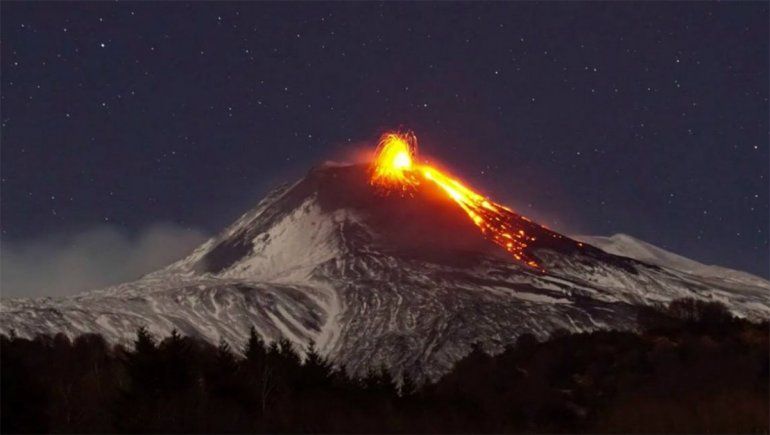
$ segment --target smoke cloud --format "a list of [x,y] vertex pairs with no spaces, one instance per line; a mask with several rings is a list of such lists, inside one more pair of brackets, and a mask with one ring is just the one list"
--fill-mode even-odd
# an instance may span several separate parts
[[64,296],[135,279],[169,264],[185,256],[206,239],[206,235],[197,230],[190,230],[171,224],[155,224],[134,236],[110,226],[102,226],[73,235],[46,236],[20,242],[3,242],[0,252],[0,294],[5,298],[14,297]]

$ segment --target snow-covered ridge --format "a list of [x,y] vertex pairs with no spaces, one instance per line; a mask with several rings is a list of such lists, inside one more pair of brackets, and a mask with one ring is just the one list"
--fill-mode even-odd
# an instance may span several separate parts
[[580,235],[573,238],[597,247],[609,253],[634,259],[659,266],[705,277],[715,278],[732,281],[739,283],[766,287],[770,286],[770,282],[762,278],[749,273],[714,265],[707,265],[663,249],[623,233],[610,236],[590,236]]

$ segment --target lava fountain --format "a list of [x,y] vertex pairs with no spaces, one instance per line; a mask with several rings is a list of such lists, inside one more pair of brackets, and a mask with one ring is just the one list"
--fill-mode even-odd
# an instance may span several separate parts
[[372,164],[370,183],[386,192],[398,191],[402,194],[408,194],[418,188],[423,183],[432,183],[437,186],[466,213],[475,226],[479,228],[483,236],[509,252],[515,260],[527,266],[541,271],[543,270],[536,260],[526,253],[526,249],[536,238],[527,234],[520,222],[524,221],[531,222],[526,218],[472,190],[455,178],[430,165],[416,162],[417,152],[417,139],[413,133],[391,133],[383,134],[378,144]]
[[376,149],[371,180],[372,184],[381,187],[385,193],[393,190],[408,191],[413,187],[419,184],[415,171],[415,165],[414,160],[417,153],[417,139],[413,133],[386,133],[381,138]]

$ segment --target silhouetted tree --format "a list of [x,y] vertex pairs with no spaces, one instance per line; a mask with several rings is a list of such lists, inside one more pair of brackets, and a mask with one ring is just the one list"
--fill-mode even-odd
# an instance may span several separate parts
[[731,322],[733,318],[728,309],[722,304],[716,301],[706,301],[690,298],[676,299],[670,303],[666,311],[670,315],[676,319],[692,323],[699,323],[712,325],[715,324],[725,324]]
[[726,309],[707,301],[678,301],[655,311],[656,323],[639,331],[601,331],[577,334],[557,334],[542,343],[527,334],[493,357],[477,345],[440,381],[418,385],[404,371],[399,389],[385,367],[370,371],[361,379],[353,378],[344,367],[332,368],[311,342],[302,358],[285,338],[266,345],[252,328],[241,359],[224,340],[216,347],[174,331],[158,343],[145,328],[138,329],[132,349],[108,345],[101,336],[90,334],[71,339],[63,334],[26,338],[0,335],[0,427],[3,432],[131,433],[212,432],[249,433],[304,432],[320,433],[577,432],[653,432],[670,433],[717,432],[768,433],[769,323],[758,324],[732,317]]
[[331,364],[317,352],[314,342],[310,341],[306,354],[302,372],[303,376],[302,381],[304,388],[316,388],[325,387],[330,384],[332,368]]
[[249,337],[243,353],[249,362],[263,364],[266,354],[265,344],[259,335],[258,335],[255,327],[251,325],[249,332]]

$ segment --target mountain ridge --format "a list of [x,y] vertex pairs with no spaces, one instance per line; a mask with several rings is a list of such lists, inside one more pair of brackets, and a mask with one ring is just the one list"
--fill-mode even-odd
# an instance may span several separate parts
[[598,247],[606,252],[661,266],[712,277],[728,277],[740,281],[768,284],[768,280],[751,273],[716,265],[705,264],[667,250],[627,234],[619,233],[608,236],[575,235],[574,238]]
[[770,317],[770,284],[723,282],[613,254],[554,232],[515,214],[511,216],[538,240],[529,249],[544,267],[544,272],[513,261],[508,253],[485,240],[458,207],[427,187],[410,196],[380,196],[369,183],[366,166],[319,166],[298,182],[274,190],[260,203],[184,259],[135,281],[66,298],[29,300],[0,300],[0,334],[13,330],[20,336],[60,332],[73,336],[86,332],[100,332],[110,341],[128,343],[141,325],[157,335],[167,335],[173,329],[214,343],[224,339],[239,348],[252,325],[267,342],[286,337],[302,350],[312,342],[333,362],[359,374],[384,365],[397,375],[407,373],[417,380],[437,379],[477,343],[490,353],[498,352],[526,332],[543,339],[559,328],[574,331],[635,328],[635,306],[665,303],[684,297],[723,301],[734,314],[756,319]]

